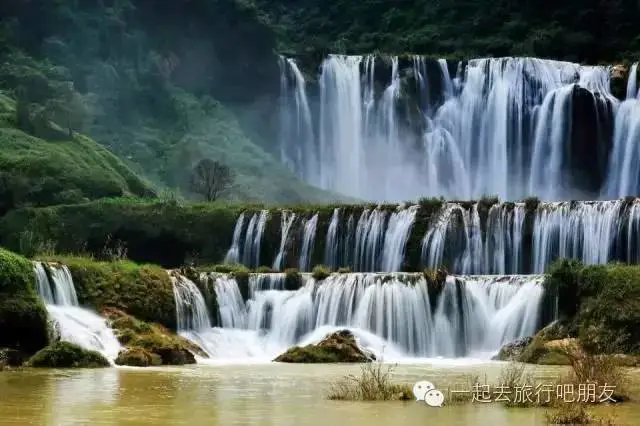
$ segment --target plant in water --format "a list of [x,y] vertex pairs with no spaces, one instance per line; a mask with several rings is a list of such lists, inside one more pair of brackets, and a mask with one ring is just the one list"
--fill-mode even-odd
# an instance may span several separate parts
[[611,418],[602,418],[595,416],[581,404],[563,404],[554,411],[545,413],[546,424],[553,425],[588,425],[613,426],[616,424],[615,420]]
[[362,365],[360,375],[347,375],[332,383],[328,396],[329,400],[371,401],[392,400],[409,400],[413,399],[412,388],[410,384],[399,384],[392,381],[392,375],[395,365],[384,365],[381,361]]
[[[613,390],[612,398],[616,403],[626,399],[625,393],[627,384],[627,375],[623,368],[620,367],[613,356],[589,354],[575,344],[566,344],[558,347],[556,350],[566,356],[571,367],[571,371],[564,380],[564,383],[581,384],[594,383],[598,389],[599,395],[601,387],[607,386]],[[601,401],[596,399],[595,404]]]
[[[534,396],[530,397],[525,397],[525,389],[531,390],[532,394],[537,384],[532,374],[526,371],[526,364],[522,363],[512,362],[502,369],[500,374],[499,383],[502,387],[510,392],[510,397],[505,401],[505,405],[509,407],[526,407],[544,405],[548,404],[545,400],[540,400]],[[519,388],[521,392],[521,397],[517,399],[517,392]]]
[[331,270],[326,266],[322,265],[318,265],[313,268],[312,274],[313,278],[317,281],[321,281],[325,279],[329,276],[331,275]]

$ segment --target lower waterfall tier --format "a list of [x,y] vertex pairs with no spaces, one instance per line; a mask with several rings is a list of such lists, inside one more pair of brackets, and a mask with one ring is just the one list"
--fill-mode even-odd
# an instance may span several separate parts
[[201,275],[197,284],[183,277],[174,281],[178,316],[179,332],[199,345],[215,360],[245,358],[269,360],[292,346],[316,343],[329,333],[339,329],[351,329],[361,346],[386,359],[447,357],[452,358],[471,357],[488,359],[506,343],[532,334],[554,318],[554,301],[545,296],[541,276],[449,276],[443,281],[429,280],[421,274],[333,274],[319,282],[308,274],[302,274],[302,286],[294,290],[285,290],[286,274],[251,274],[245,283],[228,275],[212,273]]

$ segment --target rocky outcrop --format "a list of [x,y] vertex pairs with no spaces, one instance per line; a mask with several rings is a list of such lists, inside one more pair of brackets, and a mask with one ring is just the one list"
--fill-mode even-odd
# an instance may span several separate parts
[[514,361],[518,359],[521,355],[524,350],[529,346],[534,337],[530,336],[516,340],[505,345],[501,348],[499,353],[492,359],[503,361]]
[[343,330],[329,334],[317,344],[300,347],[293,347],[273,360],[276,362],[297,363],[361,363],[370,362],[375,360],[375,356],[367,351],[363,350],[358,346],[353,333],[348,330]]
[[624,99],[626,94],[626,87],[629,70],[628,66],[623,64],[616,64],[611,68],[610,75],[610,88],[613,95],[620,99]]
[[196,364],[195,354],[206,357],[201,348],[185,339],[172,333],[164,327],[158,324],[152,324],[141,321],[116,309],[104,309],[103,314],[109,321],[109,325],[113,328],[117,338],[125,348],[120,352],[116,360],[116,364],[143,367],[161,365],[175,365]]
[[27,365],[32,367],[47,368],[95,368],[108,367],[111,365],[106,358],[98,352],[84,349],[79,346],[69,342],[60,341],[39,351],[28,361]]

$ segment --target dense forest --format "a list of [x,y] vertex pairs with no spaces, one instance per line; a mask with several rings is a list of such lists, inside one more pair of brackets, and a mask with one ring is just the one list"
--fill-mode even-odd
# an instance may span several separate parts
[[[7,199],[3,211],[22,205],[45,205],[111,196],[159,194],[163,191],[191,198],[198,197],[189,187],[189,173],[196,162],[208,157],[231,168],[238,179],[228,198],[246,201],[287,202],[322,202],[336,197],[300,182],[277,161],[277,126],[276,107],[279,83],[276,53],[309,57],[315,65],[326,52],[364,53],[378,51],[399,53],[411,52],[451,57],[531,55],[592,63],[637,60],[640,38],[637,31],[639,4],[636,0],[598,1],[556,4],[546,1],[480,1],[416,0],[394,1],[373,0],[328,2],[316,0],[184,0],[165,2],[146,0],[16,0],[0,4],[0,112],[4,150],[0,157],[4,173],[0,182]],[[35,145],[37,141],[79,140],[83,133],[118,156],[117,173],[105,172],[100,159],[79,160],[68,152],[95,150],[87,138],[81,146]],[[77,164],[56,181],[54,176],[71,163]],[[135,172],[136,188],[121,182],[130,181]],[[24,187],[39,187],[35,194]],[[42,168],[43,157],[49,162]],[[105,191],[102,181],[109,181]]]

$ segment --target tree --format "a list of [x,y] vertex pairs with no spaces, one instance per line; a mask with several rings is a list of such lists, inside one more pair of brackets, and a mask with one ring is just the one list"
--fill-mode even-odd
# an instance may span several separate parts
[[191,187],[192,191],[201,195],[209,202],[214,201],[230,189],[234,181],[234,175],[229,167],[216,161],[209,159],[202,159],[194,168],[191,175]]

